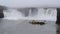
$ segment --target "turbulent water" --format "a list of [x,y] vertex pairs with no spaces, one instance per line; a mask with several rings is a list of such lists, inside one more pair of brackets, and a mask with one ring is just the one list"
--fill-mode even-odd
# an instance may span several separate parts
[[32,9],[24,8],[26,9],[19,10],[19,11],[15,9],[9,9],[4,11],[4,14],[5,18],[3,19],[9,19],[16,20],[20,19],[33,20],[47,20],[52,21],[56,21],[57,12],[56,9],[48,8],[49,9],[37,8],[39,9],[35,8],[30,8]]

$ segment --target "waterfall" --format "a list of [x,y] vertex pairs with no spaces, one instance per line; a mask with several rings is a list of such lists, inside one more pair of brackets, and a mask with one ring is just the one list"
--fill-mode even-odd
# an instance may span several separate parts
[[25,19],[29,20],[27,19],[32,20],[47,20],[51,21],[52,19],[52,21],[56,21],[57,17],[57,10],[52,8],[46,8],[48,9],[42,8],[34,8],[26,9],[28,10],[27,13],[29,15],[25,16],[23,16],[27,14],[25,13],[26,11],[25,9],[27,8],[23,9],[23,13],[22,11],[18,11],[15,9],[11,9],[10,11],[10,9],[5,12],[4,13],[5,17],[6,15],[5,19]]

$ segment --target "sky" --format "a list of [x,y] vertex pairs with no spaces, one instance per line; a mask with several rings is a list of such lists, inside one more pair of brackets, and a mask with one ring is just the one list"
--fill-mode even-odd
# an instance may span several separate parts
[[22,7],[20,8],[24,7],[22,8],[27,7],[60,7],[60,0],[0,0],[0,5],[3,5],[9,7],[15,8],[15,7],[19,8]]

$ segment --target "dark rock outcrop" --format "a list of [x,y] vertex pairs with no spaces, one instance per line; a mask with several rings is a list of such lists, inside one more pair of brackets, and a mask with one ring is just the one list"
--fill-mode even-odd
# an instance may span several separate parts
[[0,6],[0,18],[4,18],[3,10],[4,10],[3,6]]
[[60,8],[57,8],[57,19],[56,24],[60,24]]

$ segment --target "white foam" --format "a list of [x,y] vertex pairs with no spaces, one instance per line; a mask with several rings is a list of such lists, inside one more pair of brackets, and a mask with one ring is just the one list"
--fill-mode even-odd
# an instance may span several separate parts
[[4,11],[4,17],[5,15],[4,19],[6,19],[11,20],[9,19],[13,20],[17,20],[23,16],[21,12],[18,11],[13,9],[9,9],[9,10]]
[[[10,9],[6,11],[4,11],[5,18],[3,19],[13,20],[17,20],[21,19],[26,20],[43,20],[52,21],[56,21],[57,20],[56,15],[57,17],[57,13],[56,9],[48,9],[51,10],[51,14],[48,14],[48,11],[45,15],[44,10],[40,9],[38,9],[40,10],[36,12],[36,15],[31,16],[32,14],[30,12],[30,16],[24,17],[23,13],[20,12],[14,9]],[[35,14],[35,13],[34,12],[34,14]]]

